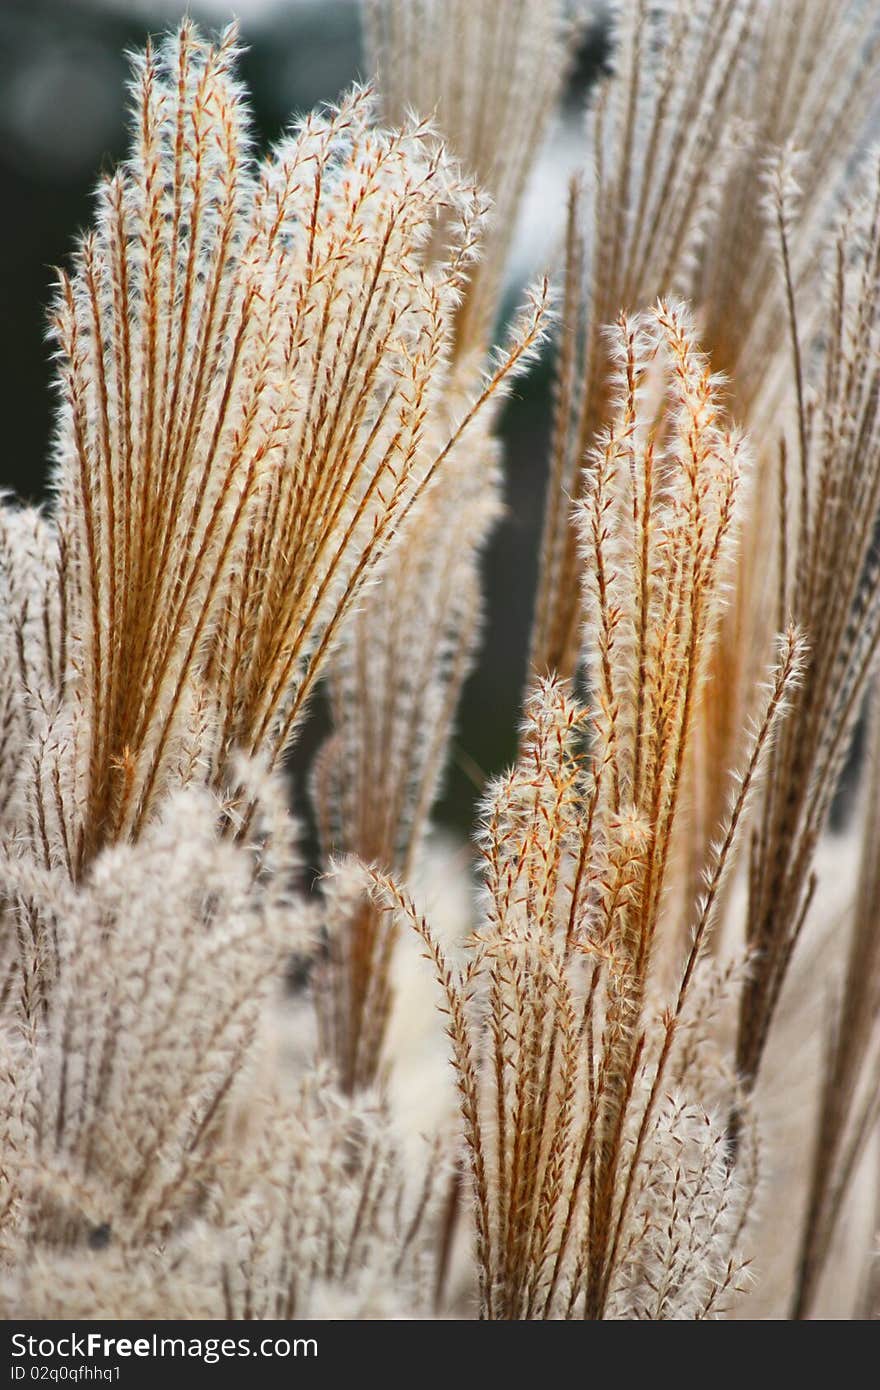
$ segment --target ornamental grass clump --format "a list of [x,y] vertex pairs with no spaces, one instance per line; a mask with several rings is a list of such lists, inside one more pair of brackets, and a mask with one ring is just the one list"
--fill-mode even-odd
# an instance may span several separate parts
[[[373,0],[365,6],[368,68],[375,81],[294,122],[266,155],[254,151],[235,26],[209,40],[188,20],[133,60],[128,158],[99,184],[94,219],[59,278],[50,316],[57,392],[51,497],[45,508],[0,505],[0,1300],[7,1318],[865,1318],[878,1314],[876,1157],[880,1116],[877,658],[880,592],[874,543],[880,511],[880,158],[870,145],[880,24],[872,4],[815,0],[615,1],[608,20],[609,60],[589,96],[581,171],[570,180],[559,256],[501,328],[514,227],[589,18],[583,6]],[[482,785],[473,843],[441,852],[433,821],[465,681],[480,657],[485,551],[505,512],[504,401],[542,353],[556,373],[539,573],[516,758]],[[333,726],[310,766],[307,806],[292,808],[283,769],[320,684]],[[831,827],[834,801],[861,725],[868,752],[844,830]],[[316,864],[306,864],[301,814],[317,827]]]

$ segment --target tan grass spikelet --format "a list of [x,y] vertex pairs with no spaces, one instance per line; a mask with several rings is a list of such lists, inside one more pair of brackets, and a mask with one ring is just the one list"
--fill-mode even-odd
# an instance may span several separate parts
[[718,369],[728,375],[734,412],[757,436],[771,423],[773,411],[787,390],[785,366],[785,325],[775,257],[765,234],[763,201],[765,161],[772,150],[788,145],[804,154],[798,172],[803,205],[791,238],[794,281],[802,293],[820,277],[819,251],[844,191],[854,185],[853,154],[861,151],[876,108],[876,68],[880,31],[876,8],[862,0],[845,0],[830,7],[821,0],[762,0],[756,8],[753,48],[737,83],[737,131],[720,198],[712,219],[713,233],[704,243],[691,295],[699,308],[700,333]]
[[192,789],[178,793],[139,844],[114,846],[95,859],[87,882],[73,885],[62,867],[47,870],[25,858],[4,859],[8,923],[18,935],[17,980],[3,1020],[3,1045],[12,1086],[5,1113],[21,1116],[15,1175],[22,1188],[8,1212],[24,1223],[24,1243],[86,1246],[89,1231],[111,1228],[122,1244],[141,1244],[173,1229],[197,1208],[204,1190],[209,1188],[229,1092],[253,1040],[267,995],[287,950],[302,943],[306,924],[285,896],[289,863],[255,892],[253,852],[226,844],[218,831],[218,807],[211,793]]
[[[491,404],[462,436],[445,461],[443,475],[413,509],[407,534],[383,568],[380,583],[346,627],[328,681],[335,732],[318,759],[312,786],[325,858],[346,853],[408,874],[416,863],[444,766],[459,695],[474,655],[482,618],[478,566],[487,531],[498,514],[498,444],[490,432],[498,415]],[[328,904],[327,925],[332,963],[318,995],[325,1044],[347,1090],[373,1081],[378,1069],[391,1002],[389,974],[395,946],[388,919],[365,898],[350,912]],[[529,299],[484,385],[496,406],[513,380],[533,358],[545,333],[548,288],[546,282]],[[447,437],[472,390],[463,385],[469,378],[459,372],[427,421],[426,438]]]
[[809,648],[803,687],[771,758],[765,799],[750,858],[746,944],[761,960],[744,987],[736,1060],[745,1083],[754,1085],[782,984],[815,888],[812,865],[819,837],[824,829],[876,657],[880,633],[880,589],[872,547],[880,497],[880,439],[877,416],[878,252],[880,245],[880,164],[875,150],[865,200],[844,213],[832,246],[827,290],[828,330],[820,350],[811,353],[802,341],[788,252],[791,205],[790,157],[783,151],[771,175],[768,203],[777,234],[787,302],[795,402],[792,444],[781,452],[782,495],[792,500],[780,510],[779,548],[780,602],[808,634]]
[[[319,759],[312,785],[325,859],[348,853],[408,876],[416,863],[446,760],[459,696],[476,654],[482,615],[479,567],[487,536],[502,511],[500,448],[494,436],[500,404],[511,380],[533,360],[546,330],[547,285],[537,286],[509,333],[507,350],[486,373],[489,335],[497,315],[506,253],[526,175],[564,77],[563,60],[571,35],[559,5],[518,11],[514,28],[495,6],[418,6],[393,0],[367,7],[368,62],[376,72],[385,118],[401,122],[412,109],[433,111],[444,140],[495,201],[460,254],[460,299],[456,308],[452,367],[428,412],[423,449],[428,458],[454,430],[483,378],[492,383],[499,362],[510,364],[506,378],[492,389],[493,398],[450,453],[435,484],[413,509],[405,535],[343,633],[328,684],[335,732]],[[366,897],[355,906],[328,902],[327,925],[330,958],[318,995],[324,1045],[347,1089],[368,1084],[388,1059],[381,1057],[392,1002],[389,977],[395,950],[393,924]],[[513,48],[510,61],[525,87],[515,98],[497,48],[501,32]],[[453,52],[451,35],[458,50],[464,41],[468,71],[442,57]],[[439,254],[449,226],[444,222],[432,237],[431,254]]]
[[[335,173],[321,170],[310,185],[312,232],[286,373],[298,398],[284,462],[266,493],[243,564],[239,609],[227,615],[220,632],[216,665],[236,691],[225,737],[256,747],[268,739],[277,750],[288,740],[319,667],[339,627],[421,490],[449,454],[453,429],[424,447],[429,407],[442,386],[453,311],[459,291],[459,255],[468,258],[480,211],[479,199],[431,145],[422,127],[381,139],[368,130],[369,106],[360,98],[346,122],[353,127],[348,165]],[[441,211],[450,214],[450,261],[424,266],[423,247]],[[463,432],[478,409],[470,397],[457,424]]]
[[[101,1225],[85,1240],[60,1248],[49,1239],[35,1240],[18,1257],[15,1278],[0,1276],[0,1302],[7,1317],[161,1318],[171,1310],[182,1319],[400,1318],[427,1309],[430,1289],[435,1188],[440,1170],[436,1154],[428,1154],[421,1186],[410,1192],[410,1174],[403,1171],[386,1113],[363,1102],[356,1108],[334,1093],[326,1075],[317,1071],[273,1094],[263,1079],[259,1099],[245,1108],[244,1121],[218,1143],[215,1179],[196,1212],[157,1242]],[[74,1212],[82,1194],[56,1187],[55,1198]],[[264,1057],[251,1062],[265,1068]]]
[[[746,453],[744,442],[723,418],[717,381],[694,345],[688,316],[680,305],[661,305],[647,319],[620,319],[609,350],[618,363],[619,416],[598,449],[591,471],[591,493],[580,508],[579,525],[584,553],[588,666],[608,768],[610,806],[616,815],[632,804],[651,826],[651,868],[645,883],[645,921],[656,923],[680,794],[688,741],[706,672],[706,660],[717,625],[731,548],[737,539],[733,514]],[[669,390],[665,421],[657,405]]]
[[698,3],[688,6],[637,0],[612,6],[612,40],[615,69],[592,97],[586,132],[587,165],[583,185],[575,180],[570,192],[562,337],[559,354],[556,408],[531,659],[534,670],[572,675],[578,663],[580,626],[578,538],[571,524],[570,499],[578,500],[588,483],[584,471],[587,453],[610,422],[609,361],[603,326],[665,294],[690,293],[690,282],[728,155],[729,121],[738,75],[748,54],[753,5]]
[[[823,0],[729,0],[725,4],[653,5],[634,0],[612,6],[614,71],[593,97],[587,130],[587,166],[582,185],[573,185],[570,195],[565,301],[557,378],[557,404],[532,659],[535,669],[572,674],[577,662],[579,616],[576,610],[577,541],[569,526],[566,498],[580,496],[585,453],[608,422],[607,373],[601,326],[663,294],[680,293],[694,304],[702,340],[718,369],[730,376],[735,413],[761,448],[764,432],[786,390],[780,308],[773,257],[762,231],[760,167],[771,147],[792,141],[809,153],[805,189],[808,211],[792,244],[796,283],[814,288],[821,241],[876,103],[875,63],[880,27],[872,7],[857,0],[828,7]],[[772,649],[772,628],[761,628],[757,663],[750,662],[749,607],[763,609],[767,537],[750,545],[739,583],[742,590],[717,657],[727,664],[719,681],[745,704]],[[740,760],[734,735],[749,718],[742,705],[717,735],[726,739],[714,764],[729,769]],[[706,789],[708,831],[696,859],[714,836],[728,794],[724,784]],[[764,485],[755,515],[763,515],[773,494]]]
[[308,953],[316,915],[292,889],[294,829],[276,782],[239,759],[234,772],[255,812],[249,846],[229,842],[216,796],[204,787],[178,790],[136,841],[100,851],[76,884],[61,865],[48,869],[17,847],[3,856],[4,928],[15,936],[16,956],[4,984],[0,1039],[0,1258],[0,1301],[7,1316],[159,1317],[170,1310],[192,1318],[403,1316],[426,1306],[431,1291],[436,1189],[445,1171],[438,1146],[404,1168],[388,1116],[368,1100],[352,1107],[323,1073],[300,1079],[282,1076],[266,1034],[271,1005],[289,952]]
[[[58,428],[57,523],[69,557],[64,576],[71,667],[56,739],[72,750],[47,832],[49,857],[62,853],[76,875],[101,844],[139,831],[199,744],[203,776],[222,786],[235,745],[276,759],[287,743],[341,623],[414,502],[453,447],[452,437],[439,438],[430,455],[421,442],[430,399],[441,387],[454,307],[481,205],[422,125],[389,135],[374,128],[370,96],[356,90],[335,110],[308,117],[257,167],[250,157],[240,89],[234,78],[235,30],[211,47],[187,23],[137,64],[134,85],[133,157],[99,191],[97,230],[83,238],[73,278],[62,276],[55,314],[62,404]],[[450,242],[448,261],[425,265],[424,249],[442,213]],[[478,412],[482,400],[470,398],[457,425],[461,433]],[[483,393],[490,396],[511,365],[502,361]]]
[[775,520],[779,505],[778,422],[792,398],[783,285],[779,273],[775,231],[768,229],[765,206],[767,158],[774,149],[797,150],[798,212],[788,227],[790,270],[806,335],[819,331],[824,308],[822,285],[824,244],[841,202],[857,184],[859,165],[877,107],[876,67],[880,30],[876,8],[859,0],[828,6],[821,0],[764,0],[756,7],[752,46],[740,69],[730,121],[732,140],[724,180],[711,216],[712,236],[705,238],[688,292],[696,307],[701,338],[727,380],[732,411],[753,438],[757,458],[750,482],[740,556],[712,660],[713,698],[703,703],[689,778],[690,813],[678,847],[685,871],[683,891],[692,901],[698,896],[700,872],[709,846],[719,832],[730,791],[725,778],[740,763],[755,690],[772,649],[774,634],[789,616],[776,610],[777,578]]
[[133,87],[133,148],[129,163],[99,188],[97,230],[83,238],[73,277],[61,276],[54,321],[61,395],[57,450],[58,525],[70,553],[64,577],[69,624],[72,767],[65,778],[64,833],[74,839],[67,851],[75,873],[100,845],[130,825],[172,731],[179,732],[182,697],[191,693],[193,660],[222,589],[225,559],[242,535],[244,518],[281,438],[274,376],[280,323],[279,264],[268,259],[265,279],[257,249],[263,230],[247,218],[253,189],[240,91],[232,75],[236,36],[229,30],[217,47],[207,47],[188,23],[137,62]]
[[224,1317],[231,1318],[408,1318],[428,1312],[432,1284],[437,1201],[447,1165],[437,1145],[424,1144],[424,1162],[404,1166],[388,1111],[370,1095],[355,1102],[335,1091],[329,1075],[317,1068],[295,1085],[261,1094],[238,1137],[246,1142],[246,1159],[228,1165],[214,1202],[213,1219],[224,1238],[219,1250],[223,1271],[213,1279],[222,1288]]
[[479,0],[363,0],[368,71],[377,75],[384,118],[395,126],[405,122],[411,110],[434,117],[450,150],[491,198],[488,229],[484,235],[482,254],[467,283],[456,321],[455,352],[457,359],[485,353],[498,311],[505,268],[526,181],[551,122],[566,79],[579,27],[562,0],[550,0],[537,6],[518,0],[506,5]]
[[[717,382],[697,349],[682,305],[661,305],[638,321],[620,320],[615,336],[617,414],[594,463],[595,488],[580,507],[579,530],[593,553],[587,632],[593,672],[593,704],[583,708],[556,679],[539,680],[527,704],[520,761],[487,796],[481,846],[484,864],[483,921],[463,969],[453,968],[428,925],[393,879],[373,871],[376,898],[421,935],[443,992],[472,1182],[482,1317],[711,1317],[735,1291],[743,1267],[737,1253],[755,1168],[744,1145],[738,1169],[729,1162],[722,1122],[705,1111],[706,1104],[731,1104],[733,1092],[711,1036],[711,991],[701,987],[701,958],[744,813],[800,670],[804,645],[793,632],[786,636],[722,838],[707,868],[707,887],[673,993],[661,991],[653,967],[682,767],[717,619],[743,445],[720,411]],[[685,1095],[673,1094],[680,1046],[699,1058],[681,1079]]]

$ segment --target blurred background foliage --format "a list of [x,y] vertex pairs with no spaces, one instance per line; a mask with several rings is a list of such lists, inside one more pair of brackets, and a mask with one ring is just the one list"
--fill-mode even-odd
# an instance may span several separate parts
[[[55,266],[67,262],[77,230],[88,224],[95,177],[125,155],[127,53],[180,18],[186,0],[0,0],[0,187],[4,199],[0,229],[0,394],[5,444],[0,485],[34,502],[47,496],[52,428],[52,367],[44,330]],[[438,814],[439,823],[467,833],[482,780],[512,761],[524,676],[541,526],[552,355],[548,351],[508,404],[502,421],[507,475],[506,514],[485,557],[486,622],[482,657],[465,691],[451,764]],[[213,29],[237,14],[246,51],[242,62],[258,143],[272,142],[294,114],[335,97],[354,80],[370,80],[362,65],[358,0],[196,0],[185,7],[196,20]],[[593,6],[596,17],[585,33],[565,104],[530,185],[513,253],[505,313],[513,307],[525,281],[554,262],[561,232],[567,178],[582,156],[580,133],[584,94],[606,56],[601,7]],[[292,763],[295,777],[301,779],[326,729],[326,714],[318,701]]]

